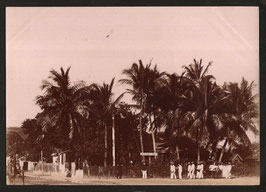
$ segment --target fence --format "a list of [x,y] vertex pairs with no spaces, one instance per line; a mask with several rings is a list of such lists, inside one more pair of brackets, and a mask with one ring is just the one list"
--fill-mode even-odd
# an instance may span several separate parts
[[60,172],[59,167],[59,165],[58,164],[48,163],[39,163],[35,166],[34,171],[39,172],[41,172],[45,174],[57,173]]
[[[111,177],[116,177],[118,172],[117,168],[112,166],[102,167],[100,169],[102,169],[102,172],[99,171],[99,167],[100,166],[88,166],[86,171],[83,167],[83,170],[78,170],[83,172],[84,177]],[[41,172],[41,173],[50,175],[54,173],[65,173],[64,171],[60,170],[60,168],[58,164],[48,163],[39,163],[35,166],[34,171],[37,172]],[[136,165],[132,166],[122,166],[122,176],[125,178],[136,178],[141,177],[141,166],[139,165]],[[169,168],[168,166],[162,167],[164,168],[160,167],[161,168],[152,166],[148,167],[148,176],[151,177],[161,177],[159,178],[169,177]]]
[[[84,173],[86,172],[87,174],[84,174],[84,177],[112,177],[117,177],[118,173],[118,171],[116,167],[108,166],[104,168],[105,167],[100,167],[102,168],[102,172],[99,172],[99,166],[89,166],[87,169],[87,171],[83,171]],[[142,175],[141,170],[141,166],[139,165],[135,165],[133,166],[122,166],[122,177],[125,178],[140,178]],[[151,166],[149,167],[148,168],[148,176],[150,177],[157,178],[161,178],[170,177],[169,168],[169,166],[165,166],[163,169]]]
[[[93,166],[89,166],[85,169],[86,168],[76,170],[74,174],[72,171],[72,176],[76,176],[80,178],[82,177],[85,178],[97,178],[101,177],[106,178],[113,178],[117,177],[118,173],[118,171],[117,167],[108,166],[106,167]],[[166,163],[167,164],[156,165],[152,165],[148,167],[148,177],[153,178],[169,178],[170,176],[170,168],[168,164]],[[39,163],[35,166],[34,171],[39,172],[46,175],[56,174],[58,173],[66,175],[66,173],[58,164],[48,163]],[[141,164],[137,164],[133,166],[122,166],[122,177],[125,178],[139,178],[142,176],[141,171]],[[211,177],[211,176],[208,170],[208,166],[204,166],[204,177],[209,178],[207,177]],[[183,168],[183,175],[182,173],[183,178],[186,178],[187,171],[185,165]],[[233,171],[232,169],[232,173],[236,176],[235,170]]]

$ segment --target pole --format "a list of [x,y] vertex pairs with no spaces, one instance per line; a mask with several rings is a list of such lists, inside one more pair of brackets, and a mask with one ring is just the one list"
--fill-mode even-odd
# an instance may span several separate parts
[[116,164],[115,155],[115,118],[113,113],[112,118],[112,152],[113,162],[113,166],[114,168]]
[[[155,136],[154,131],[150,134],[152,135],[153,149],[154,153],[156,153],[156,149]],[[156,160],[157,157],[158,156],[154,156]]]
[[43,174],[43,151],[41,149],[41,157],[42,169],[42,176]]
[[[139,121],[140,129],[140,139],[141,153],[144,153],[143,139],[142,128],[142,123],[143,109],[143,98],[141,98],[141,102],[140,117]],[[143,155],[142,157],[142,161],[145,161],[145,157]],[[143,94],[143,89],[142,91],[142,96]]]

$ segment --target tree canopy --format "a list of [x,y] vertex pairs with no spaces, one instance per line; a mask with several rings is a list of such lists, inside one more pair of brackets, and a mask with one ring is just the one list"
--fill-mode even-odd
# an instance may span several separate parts
[[[67,149],[73,150],[76,157],[89,160],[90,164],[99,164],[110,165],[112,157],[112,126],[115,130],[116,146],[116,155],[118,159],[124,158],[128,160],[133,158],[140,160],[140,152],[144,152],[145,147],[149,141],[142,134],[151,135],[153,150],[157,151],[156,146],[161,146],[170,157],[178,160],[192,158],[196,161],[211,159],[221,160],[226,148],[243,151],[241,147],[252,147],[246,131],[252,131],[256,136],[260,133],[254,122],[258,117],[258,106],[253,93],[254,83],[248,81],[243,78],[240,84],[232,82],[221,85],[217,84],[214,76],[208,73],[212,63],[210,61],[205,67],[202,60],[198,61],[194,59],[192,63],[183,67],[183,71],[171,72],[160,72],[157,65],[145,64],[140,60],[129,68],[121,71],[125,77],[119,80],[120,85],[124,84],[128,86],[124,93],[116,98],[113,97],[114,78],[108,83],[99,84],[93,83],[88,85],[84,82],[71,82],[69,74],[70,68],[50,71],[50,77],[42,82],[41,90],[44,92],[36,97],[36,103],[42,111],[33,119],[26,119],[21,126],[24,133],[28,135],[25,144],[32,147],[27,153],[31,155],[30,159],[37,159],[39,150],[44,150],[47,154]],[[14,134],[8,134],[8,153],[16,153],[23,142],[19,136]],[[121,101],[124,94],[131,94],[133,99],[137,103],[133,105]],[[224,146],[218,151],[217,146],[220,141],[224,141]],[[194,156],[188,155],[191,152]],[[14,151],[11,146],[15,146]]]

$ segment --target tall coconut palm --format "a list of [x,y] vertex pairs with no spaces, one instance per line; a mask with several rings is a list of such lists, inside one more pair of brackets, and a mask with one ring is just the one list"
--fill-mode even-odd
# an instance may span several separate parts
[[183,103],[183,97],[187,90],[187,84],[183,78],[183,74],[180,76],[174,73],[175,74],[167,74],[167,77],[160,88],[160,89],[156,90],[154,97],[152,100],[154,108],[158,110],[158,115],[163,115],[164,121],[164,126],[166,127],[165,132],[165,138],[166,136],[165,144],[171,152],[175,152],[178,161],[179,159],[178,137],[182,133],[181,128],[179,124],[180,117],[182,116],[182,112],[181,108]]
[[254,122],[255,119],[258,118],[258,107],[255,101],[256,95],[252,94],[252,89],[254,88],[254,84],[252,81],[250,84],[243,78],[241,82],[240,86],[236,83],[230,83],[224,85],[224,89],[230,93],[229,97],[228,108],[228,114],[224,117],[223,121],[224,125],[221,131],[222,139],[224,139],[224,144],[221,152],[219,157],[219,161],[221,162],[226,146],[232,144],[236,142],[244,143],[246,145],[250,145],[250,141],[247,135],[248,130],[252,132],[256,135],[258,134],[258,130]]
[[67,146],[73,149],[73,144],[77,141],[82,137],[83,127],[83,117],[81,113],[82,103],[81,95],[83,94],[83,89],[85,85],[83,82],[79,82],[73,85],[70,81],[69,74],[70,66],[66,71],[62,68],[60,68],[60,72],[53,70],[50,71],[51,75],[47,78],[50,80],[44,80],[42,83],[41,88],[44,92],[43,94],[36,97],[36,102],[40,107],[43,112],[39,113],[37,118],[38,122],[42,127],[44,132],[55,131],[61,134],[61,141],[57,141],[63,143],[60,148],[64,148]]
[[104,127],[104,167],[108,166],[107,165],[108,140],[108,126],[113,114],[115,110],[116,105],[120,102],[124,94],[122,94],[115,99],[115,101],[113,101],[113,93],[112,91],[115,79],[113,78],[110,83],[110,84],[103,83],[103,85],[93,84],[88,87],[89,91],[88,99],[89,99],[90,104],[88,108],[89,108],[90,112],[91,112],[95,115],[99,125],[103,125]]
[[[187,114],[190,120],[188,124],[192,129],[192,133],[195,135],[198,147],[197,151],[197,160],[200,161],[200,146],[203,141],[203,136],[209,135],[210,140],[215,140],[216,134],[215,130],[218,128],[217,121],[218,115],[224,113],[223,106],[226,102],[228,95],[213,81],[214,79],[213,75],[207,75],[208,68],[211,64],[210,62],[204,70],[201,59],[198,63],[195,59],[193,64],[191,64],[187,67],[185,67],[186,74],[185,74],[187,78],[190,82],[191,88],[191,95],[187,98],[189,105],[187,106],[189,109]],[[204,138],[206,140],[209,138]]]
[[[141,151],[143,154],[144,150],[142,133],[143,129],[143,116],[144,112],[152,108],[148,104],[148,102],[153,95],[153,93],[156,88],[160,83],[159,83],[162,79],[164,72],[162,73],[158,72],[156,64],[152,70],[151,67],[151,63],[144,66],[141,60],[139,60],[139,64],[133,63],[131,67],[131,68],[123,70],[122,74],[129,76],[127,77],[129,78],[118,80],[123,84],[127,84],[131,86],[132,87],[131,89],[127,89],[127,93],[129,93],[133,96],[133,100],[135,100],[139,106],[140,108],[139,120],[140,134],[140,141]],[[144,157],[143,155],[143,159],[144,161]]]

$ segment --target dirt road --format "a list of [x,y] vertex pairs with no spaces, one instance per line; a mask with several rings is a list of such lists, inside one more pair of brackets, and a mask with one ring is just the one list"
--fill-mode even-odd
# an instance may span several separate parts
[[[42,176],[40,175],[31,175],[27,174],[25,180],[25,185],[259,185],[260,182],[259,177],[244,177],[229,179],[201,179],[203,180],[195,179],[191,180],[187,179],[179,180],[178,179],[158,178],[143,179],[139,178],[124,178],[120,179],[108,178],[110,179],[104,178],[100,179],[96,178],[79,179],[75,179],[63,177]],[[22,179],[17,178],[14,185],[22,185]]]

